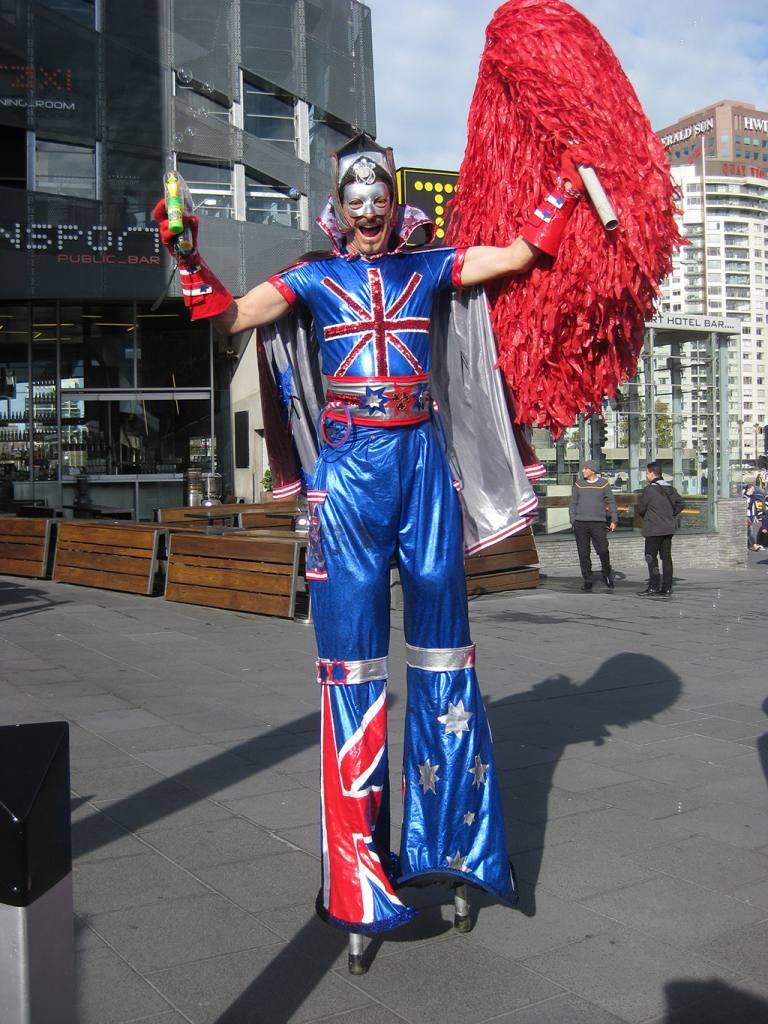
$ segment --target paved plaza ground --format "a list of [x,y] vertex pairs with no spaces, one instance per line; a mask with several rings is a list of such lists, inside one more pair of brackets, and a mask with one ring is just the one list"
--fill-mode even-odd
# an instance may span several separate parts
[[[509,845],[522,895],[516,911],[477,896],[470,935],[453,932],[451,896],[443,889],[404,890],[405,900],[422,909],[414,924],[369,943],[370,971],[354,978],[346,970],[346,937],[317,921],[313,909],[319,878],[318,698],[312,629],[307,625],[47,582],[0,577],[0,723],[70,721],[78,1008],[77,1024],[281,1024],[326,1021],[335,1024],[612,1024],[755,1024],[768,1022],[768,731],[766,619],[768,552],[751,555],[747,571],[685,571],[671,600],[638,597],[642,579],[620,579],[613,595],[596,582],[593,594],[580,594],[577,574],[548,577],[536,591],[484,596],[471,601],[473,632],[506,806]],[[398,793],[404,701],[403,631],[394,613],[390,728],[393,793]]]

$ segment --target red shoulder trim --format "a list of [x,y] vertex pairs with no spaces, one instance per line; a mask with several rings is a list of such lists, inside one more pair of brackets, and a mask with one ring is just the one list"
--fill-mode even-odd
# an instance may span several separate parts
[[467,247],[457,248],[454,263],[452,270],[452,282],[454,287],[458,288],[462,287],[461,277],[467,251]]
[[274,276],[267,279],[268,283],[272,285],[289,304],[294,305],[298,300],[296,295],[293,291],[279,276]]

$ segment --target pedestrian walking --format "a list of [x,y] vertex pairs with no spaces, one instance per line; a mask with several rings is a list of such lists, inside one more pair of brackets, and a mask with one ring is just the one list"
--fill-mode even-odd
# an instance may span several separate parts
[[763,491],[758,489],[754,484],[747,484],[742,493],[746,500],[747,543],[750,550],[756,551],[761,550],[761,545],[756,541],[762,525],[762,520],[765,509],[765,496]]
[[768,508],[764,502],[762,517],[757,520],[757,528],[755,534],[755,546],[752,550],[764,550],[768,545]]
[[[640,494],[637,506],[638,515],[643,519],[642,533],[645,539],[645,559],[648,566],[649,580],[641,595],[672,595],[673,565],[671,554],[672,538],[679,524],[679,517],[685,506],[681,496],[669,482],[663,479],[660,462],[651,461],[646,466],[646,477],[648,484]],[[661,561],[661,574],[659,570],[659,557]]]
[[583,465],[572,491],[569,512],[570,521],[574,531],[581,573],[583,580],[582,590],[588,592],[592,590],[592,574],[591,551],[592,545],[600,561],[603,580],[610,591],[614,589],[614,576],[610,561],[607,531],[613,532],[618,524],[618,513],[615,497],[608,480],[599,474],[598,463],[589,459]]

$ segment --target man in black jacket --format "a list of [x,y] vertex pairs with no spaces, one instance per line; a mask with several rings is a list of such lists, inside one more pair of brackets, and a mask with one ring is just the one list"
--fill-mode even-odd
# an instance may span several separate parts
[[[647,486],[640,495],[637,506],[638,515],[643,519],[642,533],[645,539],[645,559],[648,565],[649,581],[642,595],[672,595],[673,566],[671,552],[672,537],[677,526],[678,517],[685,507],[683,500],[674,487],[662,477],[661,465],[657,462],[648,462],[646,469]],[[660,576],[658,564],[660,555],[662,570]]]

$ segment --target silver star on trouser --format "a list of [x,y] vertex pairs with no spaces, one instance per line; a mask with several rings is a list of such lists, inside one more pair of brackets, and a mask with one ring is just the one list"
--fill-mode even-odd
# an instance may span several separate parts
[[422,788],[424,794],[430,791],[436,794],[436,782],[439,781],[437,774],[440,766],[432,766],[428,757],[422,765],[417,765],[419,772],[419,784]]
[[468,772],[474,776],[474,780],[473,785],[479,789],[481,785],[486,783],[485,775],[489,765],[482,763],[479,754],[475,756],[473,768],[468,769]]
[[461,855],[460,851],[457,850],[456,854],[452,857],[447,857],[446,859],[449,868],[467,873],[471,870],[465,865],[466,857]]
[[437,720],[445,726],[445,734],[451,733],[458,734],[469,731],[469,719],[475,714],[465,710],[463,700],[460,699],[455,705],[449,701],[448,710],[446,714],[437,716]]
[[463,819],[464,823],[468,825],[472,825],[476,817],[475,813],[470,811],[465,814]]

